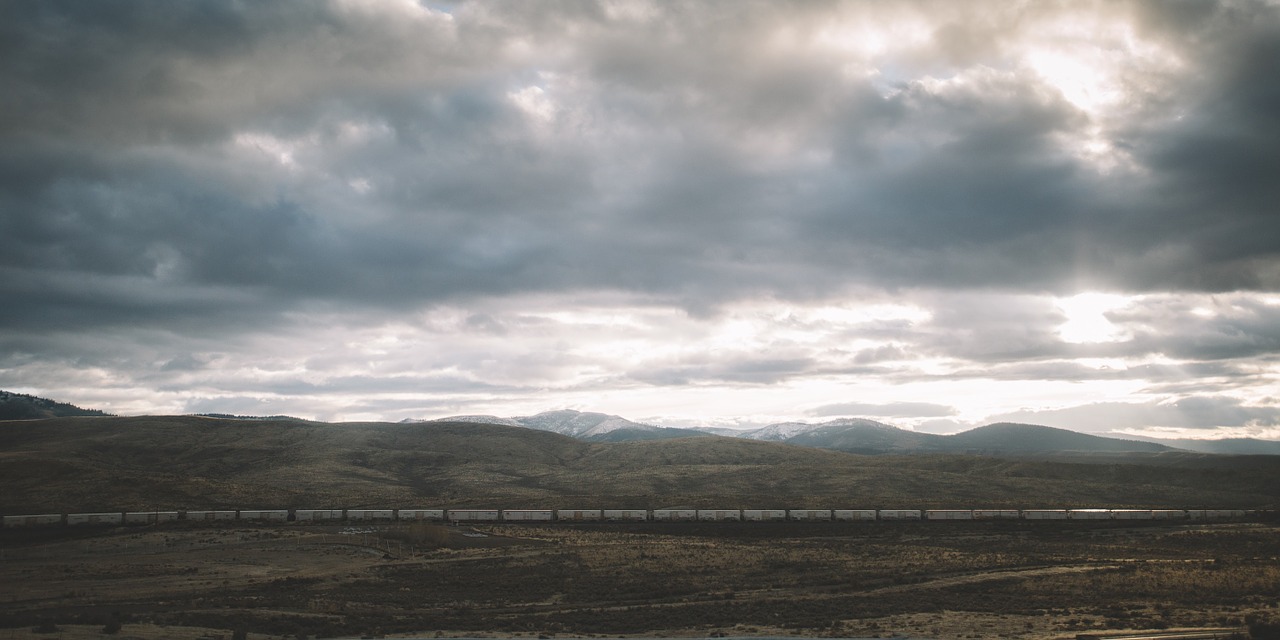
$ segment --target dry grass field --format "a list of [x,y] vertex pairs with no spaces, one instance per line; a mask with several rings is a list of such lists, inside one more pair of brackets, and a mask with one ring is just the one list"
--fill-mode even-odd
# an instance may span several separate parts
[[[1280,528],[1274,523],[1168,524],[927,523],[816,523],[668,524],[447,527],[227,526],[175,525],[91,530],[4,531],[0,571],[0,638],[100,638],[107,623],[120,621],[119,638],[230,638],[238,629],[251,638],[350,637],[389,635],[461,636],[774,635],[865,637],[900,635],[929,638],[1068,638],[1089,630],[1242,627],[1252,621],[1280,619]],[[41,625],[62,635],[33,633]]]

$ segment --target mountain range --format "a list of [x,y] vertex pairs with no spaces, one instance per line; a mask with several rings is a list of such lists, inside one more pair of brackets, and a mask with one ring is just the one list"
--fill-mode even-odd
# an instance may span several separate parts
[[[529,416],[510,418],[482,415],[453,416],[436,420],[440,422],[470,422],[522,427],[556,433],[591,442],[613,442],[715,436],[755,440],[863,454],[961,453],[1036,455],[1074,453],[1139,453],[1150,454],[1180,450],[1207,453],[1280,453],[1280,443],[1237,438],[1231,442],[1182,440],[1175,443],[1099,436],[1039,425],[1004,423],[991,424],[953,435],[942,435],[911,431],[868,419],[846,418],[817,423],[785,422],[747,430],[716,428],[674,428],[638,423],[616,415],[568,410],[556,410]],[[1215,448],[1207,442],[1220,442]]]
[[[517,417],[502,417],[490,415],[462,415],[430,420],[403,419],[402,423],[446,422],[500,425],[551,432],[588,442],[622,442],[720,436],[871,455],[937,453],[1036,455],[1141,453],[1148,454],[1177,451],[1239,455],[1261,454],[1280,455],[1280,442],[1243,438],[1216,440],[1163,440],[1127,436],[1123,438],[1107,437],[1040,425],[997,423],[950,435],[915,432],[864,418],[844,418],[819,423],[783,422],[745,430],[712,427],[678,428],[641,423],[615,415],[564,409]],[[42,418],[109,415],[99,411],[24,394],[0,391],[0,420],[22,420]],[[219,415],[205,417],[254,420],[262,417]],[[270,420],[299,420],[285,416],[269,416]]]

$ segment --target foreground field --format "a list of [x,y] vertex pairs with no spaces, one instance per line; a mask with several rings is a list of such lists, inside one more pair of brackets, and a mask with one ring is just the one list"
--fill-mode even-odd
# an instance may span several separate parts
[[1097,629],[1159,629],[1189,627],[1240,627],[1252,621],[1280,618],[1280,529],[1273,523],[1186,524],[989,523],[566,525],[539,527],[500,525],[484,528],[386,526],[356,529],[292,525],[1,532],[0,638],[34,637],[32,628],[60,628],[64,638],[97,637],[114,620],[122,626],[118,638],[229,637],[239,629],[251,638],[398,634],[445,635],[755,635],[1057,638]]

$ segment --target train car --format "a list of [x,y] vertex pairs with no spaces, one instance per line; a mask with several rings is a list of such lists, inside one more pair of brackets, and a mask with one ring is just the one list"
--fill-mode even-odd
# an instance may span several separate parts
[[222,521],[235,520],[237,517],[237,512],[233,510],[199,510],[195,511],[189,511],[185,512],[185,519],[192,521]]
[[972,510],[925,510],[925,520],[974,520],[974,514]]
[[446,512],[442,509],[401,509],[397,511],[397,519],[403,521],[444,521]]
[[680,521],[684,522],[697,520],[699,512],[695,509],[657,509],[652,512],[653,521]]
[[914,509],[882,509],[877,512],[879,520],[886,521],[918,520],[922,520],[922,511]]
[[1152,519],[1159,520],[1183,520],[1187,519],[1187,512],[1184,510],[1160,509],[1152,509]]
[[1019,519],[1020,515],[1019,511],[1015,509],[974,509],[973,514],[973,520],[1014,520]]
[[793,510],[788,510],[788,519],[792,521],[829,521],[833,518],[831,510],[817,509],[795,509]]
[[1031,509],[1027,510],[1022,510],[1021,515],[1022,519],[1029,520],[1064,520],[1069,519],[1069,515],[1068,510],[1062,509]]
[[62,514],[32,514],[30,515],[20,515],[4,516],[2,521],[3,527],[17,527],[59,525],[63,523]]
[[598,509],[566,509],[556,511],[556,520],[561,521],[573,522],[582,521],[599,521],[603,519],[602,510]]
[[1200,520],[1205,519],[1223,519],[1242,518],[1246,516],[1246,512],[1243,510],[1203,509],[1201,510],[1190,510],[1187,512],[1190,519]]
[[121,525],[124,521],[124,514],[121,512],[106,512],[104,513],[82,513],[68,514],[66,519],[67,525]]
[[288,510],[239,510],[237,520],[256,520],[274,522],[283,522],[288,520],[289,513]]
[[872,521],[876,520],[876,510],[861,510],[839,509],[832,511],[832,516],[835,521]]
[[175,511],[158,511],[154,512],[125,512],[124,517],[124,523],[133,525],[146,524],[154,524],[164,522],[171,522],[179,520],[179,512]]
[[395,519],[395,512],[391,509],[348,509],[346,512],[346,517],[348,521],[389,521]]
[[1107,520],[1112,519],[1112,512],[1108,509],[1100,509],[1093,508],[1089,509],[1071,509],[1067,511],[1068,519],[1075,520]]
[[711,509],[707,510],[697,510],[697,519],[700,521],[741,521],[742,517],[741,511],[736,509]]
[[554,518],[554,511],[550,510],[502,510],[501,517],[503,521],[514,522],[551,522]]
[[297,509],[295,512],[295,520],[299,522],[327,521],[338,520],[342,520],[345,511],[341,509]]
[[648,520],[648,511],[643,509],[622,509],[618,510],[602,510],[602,517],[604,521],[627,521],[631,522]]
[[757,509],[743,509],[741,518],[745,521],[757,522],[764,521],[785,521],[787,518],[787,511],[783,509],[767,509],[763,510]]
[[1119,520],[1149,520],[1153,519],[1152,511],[1148,509],[1111,509],[1112,519]]
[[447,519],[452,522],[494,522],[500,520],[500,514],[499,510],[481,509],[463,509],[459,510],[451,509],[447,511]]

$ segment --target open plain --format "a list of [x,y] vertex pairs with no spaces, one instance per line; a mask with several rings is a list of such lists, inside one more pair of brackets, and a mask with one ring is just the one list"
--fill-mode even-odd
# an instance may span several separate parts
[[387,635],[616,636],[784,635],[858,637],[903,635],[930,638],[1067,638],[1089,631],[1126,629],[1239,628],[1280,617],[1280,528],[1274,523],[914,523],[673,523],[460,527],[432,525],[316,526],[299,524],[218,526],[183,523],[137,528],[15,530],[4,531],[0,638],[51,637],[34,633],[41,626],[66,638],[95,637],[116,620],[121,638],[273,637],[363,637]]

